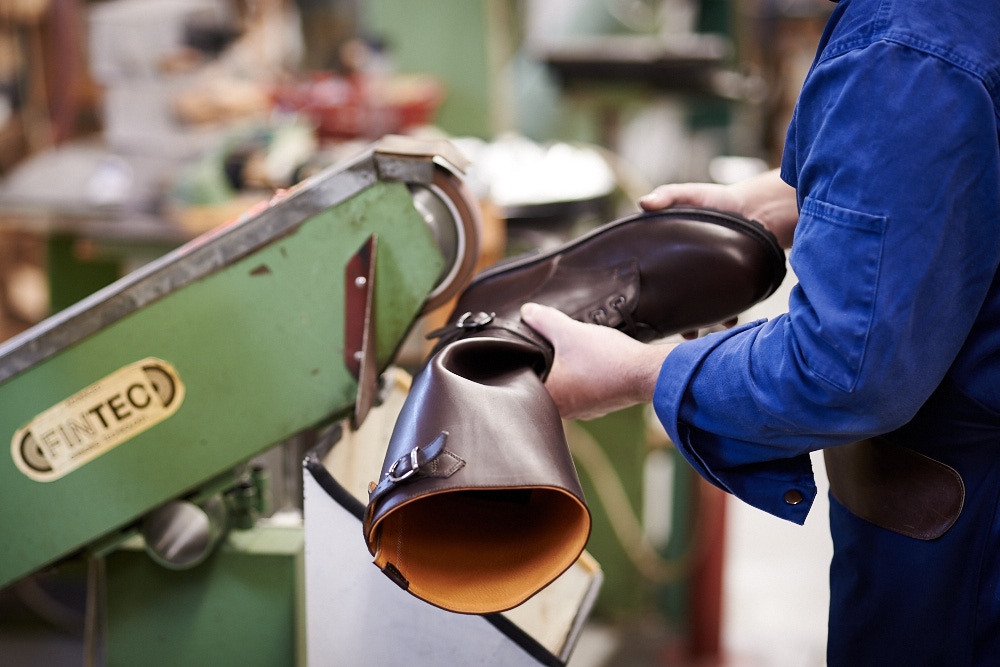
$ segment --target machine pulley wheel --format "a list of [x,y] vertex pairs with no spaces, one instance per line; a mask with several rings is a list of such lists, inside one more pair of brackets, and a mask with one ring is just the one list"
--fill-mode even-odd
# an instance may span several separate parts
[[432,311],[445,304],[465,287],[471,278],[479,258],[481,220],[478,205],[473,195],[457,175],[442,167],[437,167],[431,184],[415,183],[408,184],[416,208],[424,218],[445,259],[445,264],[434,288],[425,301],[422,314]]

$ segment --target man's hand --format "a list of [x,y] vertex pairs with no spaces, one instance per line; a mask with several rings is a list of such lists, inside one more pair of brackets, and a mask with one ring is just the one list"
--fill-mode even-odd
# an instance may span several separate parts
[[553,344],[555,351],[554,362],[545,385],[564,419],[592,419],[634,405],[651,401],[662,363],[675,344],[652,345],[641,343],[614,329],[576,321],[555,308],[529,303],[521,307],[522,320]]
[[758,221],[774,234],[783,248],[790,248],[798,218],[797,200],[795,190],[782,181],[776,169],[730,185],[706,183],[678,183],[662,185],[640,199],[639,204],[644,210],[652,211],[676,205],[700,206],[738,213],[743,216]]

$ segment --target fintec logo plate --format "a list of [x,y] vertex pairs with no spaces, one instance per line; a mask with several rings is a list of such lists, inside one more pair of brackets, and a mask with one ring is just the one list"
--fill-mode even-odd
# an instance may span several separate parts
[[31,479],[42,483],[56,480],[170,417],[178,410],[184,398],[185,388],[173,366],[160,359],[146,358],[118,370],[41,413],[14,434],[11,443],[12,457],[17,467]]

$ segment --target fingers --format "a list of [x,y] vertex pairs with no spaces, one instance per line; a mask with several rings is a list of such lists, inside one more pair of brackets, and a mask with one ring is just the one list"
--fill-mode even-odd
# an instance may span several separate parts
[[572,325],[574,320],[557,309],[551,307],[529,302],[522,305],[520,312],[523,321],[556,346],[557,341],[562,338],[562,329],[568,325]]
[[672,183],[659,186],[648,194],[640,198],[638,202],[641,208],[647,211],[653,211],[676,205],[682,205],[701,206],[726,210],[737,211],[741,210],[742,202],[737,192],[730,187],[712,183]]
[[661,209],[678,204],[699,205],[704,199],[704,191],[699,184],[667,184],[656,187],[653,191],[639,199],[640,207],[648,211]]
[[669,206],[675,203],[675,197],[669,186],[664,185],[656,188],[651,192],[645,195],[638,200],[639,207],[647,211],[658,210]]
[[545,386],[562,416],[568,419],[590,419],[651,399],[660,367],[670,347],[644,344],[613,328],[576,321],[557,309],[532,303],[522,305],[521,315],[524,322],[550,341],[555,349],[555,356]]

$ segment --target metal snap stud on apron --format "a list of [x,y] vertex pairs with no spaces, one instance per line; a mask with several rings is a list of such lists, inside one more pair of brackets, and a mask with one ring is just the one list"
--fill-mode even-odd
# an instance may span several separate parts
[[804,499],[803,494],[799,491],[795,489],[787,491],[784,495],[784,500],[787,504],[792,505],[797,505],[801,503]]

